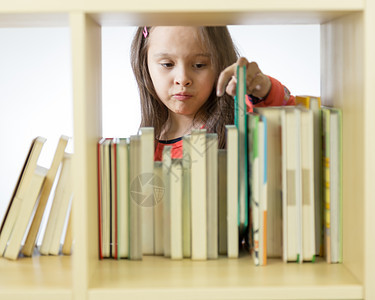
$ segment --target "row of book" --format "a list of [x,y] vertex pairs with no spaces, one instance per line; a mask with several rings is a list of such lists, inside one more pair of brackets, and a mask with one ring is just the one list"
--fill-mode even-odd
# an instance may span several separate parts
[[[217,134],[208,134],[204,129],[193,131],[191,135],[183,137],[183,159],[171,159],[171,146],[166,146],[163,151],[163,161],[153,161],[154,138],[153,128],[141,128],[140,133],[127,139],[101,139],[98,144],[99,212],[99,230],[100,258],[110,257],[115,258],[141,259],[143,255],[162,255],[176,259],[187,257],[197,260],[213,259],[224,253],[230,257],[237,257],[239,249],[238,226],[237,180],[238,176],[237,159],[238,152],[237,137],[237,128],[233,125],[228,125],[227,132],[230,146],[225,150],[218,150]],[[227,206],[227,194],[232,201]],[[228,171],[218,173],[219,169]],[[227,150],[229,155],[227,168]]]
[[[73,193],[71,183],[71,166],[72,154],[65,151],[69,138],[63,135],[59,140],[50,168],[46,168],[38,165],[38,160],[46,140],[42,137],[37,137],[33,140],[18,179],[0,228],[0,255],[11,260],[15,260],[21,256],[29,257],[36,253],[47,255],[57,255],[61,253],[65,255],[71,255],[73,239],[72,235],[71,208]],[[41,246],[37,245],[38,236],[44,231]],[[45,227],[41,226],[43,218],[49,218]]]
[[190,258],[194,260],[214,259],[221,255],[237,258],[242,244],[247,244],[256,265],[266,265],[268,257],[282,258],[286,262],[315,261],[316,256],[325,256],[329,263],[342,262],[342,185],[341,174],[342,162],[341,111],[335,108],[321,107],[319,98],[307,97],[297,97],[297,102],[305,101],[303,105],[292,107],[272,107],[255,109],[253,113],[246,113],[246,140],[239,142],[244,135],[239,126],[226,125],[226,149],[217,149],[217,134],[208,133],[203,129],[193,131],[191,135],[183,137],[183,159],[171,159],[171,147],[165,145],[162,161],[153,161],[154,137],[153,128],[141,128],[139,134],[124,139],[104,138],[98,142],[99,246],[99,258],[119,258],[141,259],[143,255],[162,255],[175,259]]
[[249,115],[249,129],[248,133],[250,162],[249,164],[250,172],[249,180],[252,223],[249,239],[252,246],[255,264],[264,265],[268,257],[280,257],[287,262],[315,261],[316,256],[324,256],[329,264],[342,262],[342,120],[341,110],[331,107],[320,107],[320,98],[299,96],[295,107],[276,107],[259,108]]

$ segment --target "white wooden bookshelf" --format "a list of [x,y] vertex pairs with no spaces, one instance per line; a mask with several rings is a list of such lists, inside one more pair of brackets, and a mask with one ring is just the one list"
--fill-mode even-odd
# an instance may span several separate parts
[[[375,299],[375,183],[375,148],[374,133],[375,127],[373,90],[375,75],[375,0],[235,0],[231,1],[193,0],[186,2],[141,0],[135,1],[105,0],[62,0],[5,0],[0,2],[0,27],[35,26],[68,26],[71,30],[74,113],[74,189],[75,193],[74,212],[74,231],[76,242],[73,257],[37,257],[10,262],[0,258],[0,299],[185,299]],[[324,104],[342,107],[344,119],[343,129],[344,149],[344,263],[339,265],[329,265],[321,261],[311,264],[286,264],[272,259],[267,267],[254,267],[250,258],[224,259],[203,262],[173,261],[159,257],[146,257],[142,262],[128,261],[98,260],[98,249],[96,143],[101,134],[101,25],[170,25],[193,24],[211,25],[224,24],[321,24],[321,95]]]

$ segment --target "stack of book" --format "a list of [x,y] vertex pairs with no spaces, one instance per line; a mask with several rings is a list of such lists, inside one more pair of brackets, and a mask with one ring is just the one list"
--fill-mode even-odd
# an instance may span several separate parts
[[[255,263],[260,265],[264,264],[264,257],[280,257],[286,262],[292,262],[315,261],[316,256],[324,256],[329,264],[342,262],[342,138],[342,115],[340,109],[320,106],[320,99],[316,97],[298,96],[297,105],[292,107],[277,107],[257,108],[254,113],[249,115],[249,150],[251,161],[250,183],[251,193],[251,212],[252,224],[249,237],[251,241]],[[264,169],[262,174],[262,165]]]
[[[72,246],[72,232],[70,218],[70,209],[72,197],[72,189],[70,181],[71,177],[71,154],[65,152],[69,137],[61,136],[56,149],[50,168],[45,168],[38,165],[38,159],[46,139],[42,137],[38,137],[33,140],[3,220],[1,224],[0,233],[0,255],[12,260],[16,259],[20,256],[32,256],[35,251],[38,251],[37,242],[38,235],[44,229],[41,225],[44,215],[49,213],[46,210],[48,201],[52,202],[50,212],[42,243],[39,248],[39,252],[44,255],[58,255],[60,251],[64,254],[70,254]],[[63,236],[64,238],[62,250],[60,246]]]
[[[143,255],[163,255],[172,259],[180,259],[188,257],[194,260],[216,259],[221,254],[225,254],[229,257],[238,257],[239,248],[238,203],[238,130],[234,125],[228,125],[227,130],[228,148],[222,150],[219,158],[217,134],[208,134],[205,129],[195,130],[191,135],[183,137],[183,159],[171,159],[171,146],[166,146],[163,151],[163,161],[153,161],[154,138],[153,128],[141,128],[140,133],[127,139],[103,138],[98,143],[99,240],[99,258],[118,258],[141,259]],[[219,188],[219,169],[226,169],[226,174],[220,176],[221,184]]]

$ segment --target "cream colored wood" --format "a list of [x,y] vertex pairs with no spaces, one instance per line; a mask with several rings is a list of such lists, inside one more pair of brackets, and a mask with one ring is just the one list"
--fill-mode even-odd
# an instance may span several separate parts
[[68,27],[69,25],[69,19],[67,13],[31,13],[33,14],[27,13],[10,13],[5,14],[0,11],[0,28],[9,27],[59,27],[63,26]]
[[12,14],[13,13],[38,13],[42,12],[47,13],[62,12],[66,12],[78,10],[78,9],[83,7],[83,0],[66,0],[62,1],[58,0],[32,0],[34,1],[26,0],[2,0],[0,7],[0,13]]
[[100,262],[96,271],[92,286],[89,292],[89,300],[96,300],[108,298],[113,299],[230,299],[359,299],[363,297],[363,290],[361,285],[351,273],[341,264],[329,265],[322,261],[313,264],[309,263],[300,265],[296,263],[286,264],[280,260],[268,260],[269,264],[265,267],[255,267],[251,257],[245,256],[238,259],[223,258],[201,262],[186,259],[182,261],[173,261],[168,258],[152,256],[147,256],[141,261],[131,261],[123,260],[119,261],[107,260]]
[[175,12],[166,12],[166,11],[155,13],[150,10],[143,11],[141,10],[134,12],[130,10],[95,13],[91,14],[101,25],[110,26],[122,26],[137,25],[142,26],[146,24],[147,26],[154,25],[218,25],[275,24],[322,24],[330,21],[348,13],[348,11],[308,11],[304,10],[258,11],[252,9],[247,11],[245,10],[227,12],[218,10],[203,12],[202,11],[196,12],[178,10]]
[[107,1],[95,0],[84,1],[84,5],[87,12],[122,11],[135,12],[221,12],[252,11],[296,11],[300,10],[309,11],[321,11],[328,10],[333,11],[338,10],[343,11],[360,10],[364,8],[364,1],[360,0],[307,0],[286,0],[282,1],[276,0],[265,0],[261,1],[253,0],[234,0],[229,2],[223,1],[208,0],[204,1],[198,0],[191,0],[187,2],[177,2],[172,0],[156,1],[145,0],[135,1],[109,0]]
[[75,242],[73,255],[74,267],[74,299],[85,299],[90,277],[98,261],[98,236],[97,183],[97,143],[101,135],[101,27],[86,15],[81,13],[71,13],[70,17],[71,27],[73,70],[74,116],[74,154],[73,158],[74,206],[74,236]]
[[59,256],[51,257],[37,255],[31,258],[21,258],[16,261],[11,261],[4,259],[0,259],[0,300],[6,300],[29,299],[48,300],[52,299],[61,300],[68,300],[72,299],[72,260],[70,256]]
[[[72,64],[74,99],[74,156],[73,161],[74,175],[74,233],[75,241],[73,257],[37,257],[10,262],[0,257],[0,299],[116,299],[257,299],[375,299],[375,216],[374,185],[375,161],[374,120],[375,102],[373,98],[375,71],[375,0],[261,0],[236,1],[193,0],[186,2],[141,0],[137,1],[107,0],[63,0],[7,0],[0,3],[0,27],[11,26],[70,26],[72,39]],[[201,262],[194,262],[189,260],[173,261],[159,257],[147,257],[141,262],[130,261],[98,260],[98,245],[96,143],[101,134],[101,25],[208,24],[297,24],[302,23],[322,24],[322,70],[321,81],[323,103],[343,108],[344,121],[344,264],[330,265],[323,262],[312,264],[285,264],[280,261],[270,260],[268,266],[255,268],[249,257],[236,260],[224,259]]]
[[364,159],[365,163],[363,177],[364,175],[364,197],[365,201],[364,208],[364,216],[365,220],[364,225],[364,245],[365,251],[364,255],[365,265],[364,279],[365,293],[365,299],[375,299],[375,213],[375,136],[375,118],[374,114],[375,110],[374,92],[375,82],[375,1],[366,1],[366,9],[364,15],[364,56],[363,58],[365,67],[364,78],[364,85],[363,83],[365,101],[363,117],[364,121]]
[[364,274],[364,208],[365,204],[364,191],[364,106],[365,100],[363,94],[364,65],[363,56],[363,18],[361,14],[353,14],[336,20],[322,26],[321,52],[322,90],[321,96],[324,105],[342,107],[343,116],[343,194],[344,244],[344,263],[362,282]]

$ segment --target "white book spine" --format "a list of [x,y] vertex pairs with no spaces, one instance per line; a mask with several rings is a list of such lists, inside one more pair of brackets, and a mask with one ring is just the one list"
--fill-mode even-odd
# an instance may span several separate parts
[[226,125],[227,135],[227,180],[227,226],[228,258],[237,258],[239,253],[239,240],[238,217],[238,132],[236,126]]
[[170,191],[169,193],[170,187],[170,179],[171,161],[172,163],[171,156],[171,146],[165,146],[163,150],[163,179],[165,190],[163,204],[163,231],[164,257],[170,257],[171,253],[170,240],[171,225],[170,224]]
[[191,209],[192,231],[192,260],[207,260],[207,201],[206,199],[207,195],[206,178],[207,180],[206,165],[206,130],[202,129],[203,130],[194,130],[191,135],[191,158],[192,156],[191,177]]
[[154,148],[154,129],[150,127],[144,127],[140,129],[141,141],[141,160],[140,158],[141,167],[140,178],[144,195],[146,195],[145,200],[140,204],[141,208],[142,220],[142,244],[143,254],[150,255],[154,254],[154,206],[155,204],[153,200],[154,198],[154,193],[152,183],[154,173],[153,169],[154,165],[154,153],[150,150]]
[[208,259],[218,259],[218,139],[217,134],[207,134],[207,177],[207,248],[208,252],[207,255]]
[[182,166],[180,160],[173,160],[171,167],[170,198],[171,210],[171,259],[183,259],[183,252],[182,243],[183,245],[182,236]]

